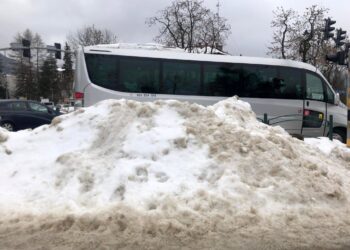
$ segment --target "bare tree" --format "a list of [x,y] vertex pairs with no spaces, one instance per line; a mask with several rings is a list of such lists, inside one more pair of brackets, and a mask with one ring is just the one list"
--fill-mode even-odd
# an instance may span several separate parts
[[[214,53],[214,49],[222,50],[223,45],[225,45],[225,42],[231,32],[231,27],[227,23],[227,18],[220,17],[219,13],[209,13],[207,18],[204,21],[203,19],[201,28],[198,33],[198,38],[199,44],[204,46],[205,50],[204,53]],[[210,49],[210,51],[206,50]]]
[[272,45],[267,53],[280,58],[297,60],[311,64],[320,69],[329,82],[330,82],[335,89],[340,90],[344,87],[344,75],[348,74],[346,69],[343,67],[326,60],[326,55],[334,54],[338,51],[334,46],[334,41],[323,41],[324,18],[329,9],[313,5],[311,7],[307,8],[302,15],[291,9],[285,10],[281,7],[274,12],[274,19],[271,23],[271,25],[274,29]]
[[316,6],[318,5],[314,5],[308,8],[307,8],[298,24],[299,24],[296,40],[300,41],[299,42],[299,54],[302,62],[307,62],[315,66],[318,66],[320,61],[320,56],[325,57],[323,46],[323,35],[324,21],[325,15],[328,11],[328,9],[321,7]]
[[277,10],[273,11],[274,17],[271,23],[271,27],[275,29],[273,36],[272,46],[268,48],[269,50],[268,54],[270,54],[284,59],[288,58],[287,54],[291,48],[293,43],[293,40],[295,32],[295,23],[297,19],[297,12],[292,9],[288,9],[286,10],[282,7],[278,7]]
[[272,46],[267,49],[269,49],[268,53],[279,58],[299,60],[317,66],[317,67],[324,64],[325,55],[329,50],[329,46],[326,46],[327,42],[323,41],[323,33],[324,19],[325,15],[328,11],[328,9],[314,5],[305,10],[302,16],[292,9],[285,10],[283,7],[279,7],[274,13],[274,18],[270,25],[275,29],[273,36]]
[[90,26],[86,26],[78,30],[74,33],[70,33],[67,37],[68,42],[73,49],[75,49],[79,47],[80,46],[85,46],[101,44],[105,44],[116,43],[117,41],[117,36],[111,31],[107,29],[98,29],[94,25]]
[[219,13],[214,13],[203,5],[203,1],[195,0],[174,0],[171,5],[158,12],[158,15],[147,19],[146,22],[149,26],[159,25],[159,33],[154,40],[169,46],[182,48],[192,53],[196,47],[200,44],[204,46],[211,46],[212,48],[218,44],[223,45],[225,41],[230,33],[230,27],[227,23],[227,19],[219,17]]

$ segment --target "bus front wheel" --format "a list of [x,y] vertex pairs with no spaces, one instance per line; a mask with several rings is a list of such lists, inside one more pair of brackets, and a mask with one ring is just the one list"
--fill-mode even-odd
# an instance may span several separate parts
[[344,143],[346,142],[346,129],[344,128],[334,128],[333,135],[333,139],[336,139]]

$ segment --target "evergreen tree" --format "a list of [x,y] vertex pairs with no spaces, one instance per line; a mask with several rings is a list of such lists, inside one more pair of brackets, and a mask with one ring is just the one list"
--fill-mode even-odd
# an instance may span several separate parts
[[3,68],[1,67],[3,67],[1,56],[0,59],[0,99],[4,99],[8,96],[6,94],[7,90],[6,86],[5,75],[3,73]]
[[20,59],[17,64],[16,67],[15,73],[16,79],[16,91],[15,93],[16,97],[23,97],[27,99],[36,99],[37,95],[37,89],[35,85],[33,83],[33,78],[31,64],[28,58],[26,58],[20,57]]
[[63,67],[64,71],[62,73],[61,88],[63,95],[63,97],[71,97],[73,93],[72,92],[73,81],[74,75],[73,69],[72,52],[67,42],[65,43],[65,47],[64,49],[65,51],[63,59],[64,61]]
[[39,92],[39,96],[43,98],[48,98],[53,101],[56,102],[61,98],[60,92],[58,84],[58,76],[56,60],[53,56],[54,55],[50,54],[43,63],[42,67],[41,65],[41,70],[38,87]]
[[[22,50],[16,51],[18,52],[13,52],[12,56],[16,59],[17,62],[15,74],[16,78],[16,91],[15,95],[18,97],[24,97],[28,99],[38,99],[39,97],[38,89],[39,71],[40,66],[42,59],[46,53],[45,51],[35,49],[31,49],[31,58],[24,58],[22,54]],[[43,47],[44,44],[41,38],[37,33],[35,35],[31,30],[27,29],[22,33],[18,33],[14,38],[14,42],[18,43],[22,43],[22,38],[31,41],[31,47]]]

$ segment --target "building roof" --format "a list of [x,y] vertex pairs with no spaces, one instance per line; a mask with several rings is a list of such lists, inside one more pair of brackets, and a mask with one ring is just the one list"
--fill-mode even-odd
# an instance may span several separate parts
[[15,60],[5,56],[4,55],[0,53],[0,61],[2,68],[2,72],[6,74],[14,74],[15,70],[15,65],[16,61]]

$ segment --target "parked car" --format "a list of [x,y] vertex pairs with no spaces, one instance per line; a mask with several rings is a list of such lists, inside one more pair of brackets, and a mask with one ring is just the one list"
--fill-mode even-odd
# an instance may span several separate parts
[[45,124],[50,124],[53,118],[61,114],[59,111],[56,111],[49,107],[36,101],[24,100],[0,100],[0,126],[10,131],[19,131],[17,130],[32,128],[32,129]]
[[75,110],[74,106],[72,106],[69,104],[57,104],[55,108],[55,110],[59,110],[60,112],[64,114],[69,113],[75,111]]
[[49,102],[40,102],[45,105],[47,105],[45,106],[52,108],[50,109],[54,109],[55,105],[54,102],[47,101]]

